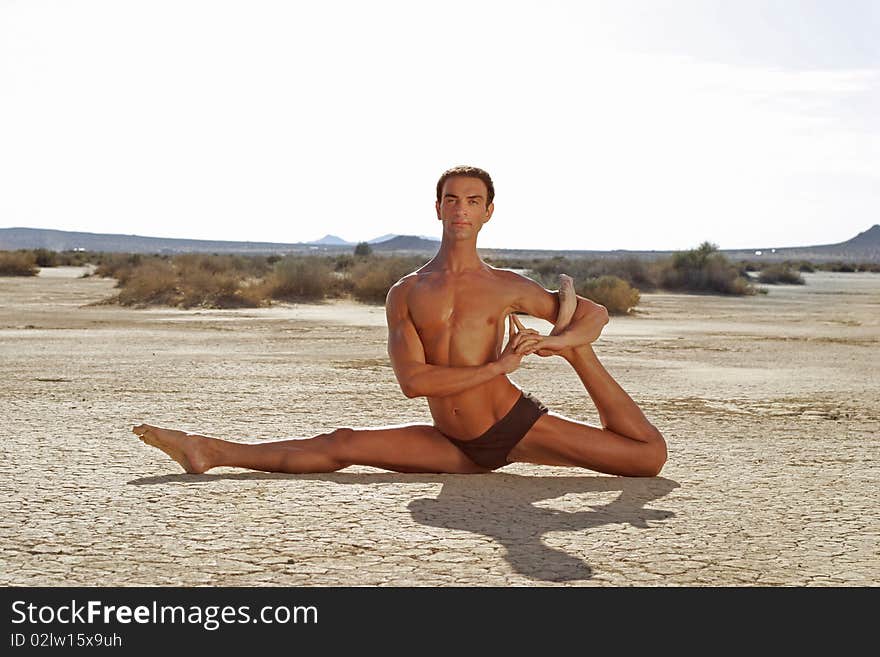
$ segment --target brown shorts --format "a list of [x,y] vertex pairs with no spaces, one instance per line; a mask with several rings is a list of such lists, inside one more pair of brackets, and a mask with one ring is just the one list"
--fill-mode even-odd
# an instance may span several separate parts
[[547,407],[530,394],[524,392],[508,413],[479,437],[469,440],[460,440],[447,436],[447,438],[476,464],[491,470],[495,470],[508,464],[507,456],[513,448],[528,432],[541,415],[548,412]]

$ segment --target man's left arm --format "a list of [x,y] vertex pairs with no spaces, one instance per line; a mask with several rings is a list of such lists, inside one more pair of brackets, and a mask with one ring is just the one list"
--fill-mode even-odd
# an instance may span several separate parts
[[559,293],[547,290],[535,281],[523,276],[516,275],[517,279],[515,283],[517,291],[514,309],[545,320],[555,325],[553,331],[542,342],[542,348],[553,352],[594,342],[608,322],[608,313],[605,307],[581,296],[577,296],[577,305],[568,326],[561,330],[556,327],[559,305]]

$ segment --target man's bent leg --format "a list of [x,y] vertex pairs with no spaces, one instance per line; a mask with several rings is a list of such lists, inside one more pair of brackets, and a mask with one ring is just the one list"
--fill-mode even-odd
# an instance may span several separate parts
[[342,428],[313,438],[252,443],[240,443],[146,425],[135,426],[132,431],[146,443],[157,447],[173,458],[189,473],[200,473],[219,466],[239,467],[270,472],[303,473],[331,472],[353,465],[367,465],[399,472],[460,473],[481,473],[487,471],[472,462],[433,426],[415,424],[375,429],[358,429]]
[[550,465],[568,465],[584,467],[601,472],[626,476],[654,476],[659,473],[666,460],[666,444],[662,435],[647,419],[639,408],[602,365],[589,345],[570,350],[565,357],[574,368],[597,407],[603,428],[595,427],[553,414],[543,415],[509,455],[509,460]]

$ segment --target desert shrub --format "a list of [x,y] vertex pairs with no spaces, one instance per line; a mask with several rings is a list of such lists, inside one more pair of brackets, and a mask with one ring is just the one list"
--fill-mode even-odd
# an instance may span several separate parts
[[86,264],[98,264],[104,254],[99,252],[67,250],[57,253],[58,266],[82,266]]
[[558,285],[558,274],[565,273],[573,277],[576,282],[608,276],[614,276],[627,282],[630,286],[642,289],[655,289],[658,285],[657,275],[653,263],[631,256],[619,258],[568,258],[558,256],[551,258],[528,263],[529,272],[532,277],[548,289],[556,289]]
[[626,314],[639,303],[640,297],[639,291],[631,286],[624,280],[616,276],[607,275],[596,278],[592,278],[581,281],[576,284],[576,293],[604,306],[610,314]]
[[801,285],[805,283],[804,279],[799,272],[784,264],[775,264],[762,269],[758,278],[759,282],[765,284],[797,284]]
[[[546,287],[553,282],[557,280],[558,274],[567,272],[570,276],[572,267],[568,259],[561,256],[555,256],[551,258],[541,259],[537,259],[528,266],[530,273]],[[525,267],[516,267],[520,269]]]
[[132,254],[106,254],[112,257],[103,257],[96,273],[103,276],[111,276],[117,279],[117,286],[121,291],[109,301],[125,305],[143,306],[152,305],[167,305],[187,308],[194,307],[219,308],[259,306],[263,301],[265,290],[261,285],[263,281],[260,275],[269,269],[266,259],[240,256],[188,254],[173,257]]
[[641,289],[654,289],[658,287],[658,278],[656,268],[653,264],[642,259],[632,256],[613,260],[609,263],[608,268],[609,274],[619,277],[626,281],[632,286]]
[[219,271],[195,268],[183,271],[178,268],[178,289],[180,294],[177,305],[185,308],[196,307],[222,308],[243,307],[258,305],[253,299],[244,297],[240,292],[242,277],[233,272]]
[[219,254],[208,255],[204,254],[182,254],[173,257],[173,261],[185,275],[190,272],[201,271],[217,274],[227,274],[243,278],[251,277],[258,278],[266,276],[272,269],[266,257]]
[[368,256],[372,254],[372,248],[370,244],[366,242],[359,242],[356,246],[354,250],[354,255],[362,257]]
[[350,254],[341,254],[336,256],[333,263],[333,268],[335,272],[348,272],[355,262],[354,256]]
[[482,257],[483,261],[492,266],[499,268],[522,269],[529,269],[534,265],[541,262],[543,258],[536,258],[530,259],[510,257],[498,255],[486,256]]
[[58,254],[54,251],[43,248],[33,249],[33,253],[38,267],[56,267],[59,263]]
[[751,272],[754,272],[755,270],[750,268],[750,265],[739,264],[735,265],[739,276],[747,280],[752,280]]
[[163,305],[177,305],[182,297],[178,286],[178,276],[171,262],[157,259],[151,259],[125,269],[125,279],[118,282],[117,287],[121,288],[120,292],[109,301],[128,306]]
[[384,304],[389,289],[402,277],[418,268],[426,262],[425,258],[418,257],[388,256],[390,257],[368,258],[364,259],[353,266],[350,273],[351,289],[354,298],[362,302]]
[[0,276],[35,276],[39,271],[34,253],[27,251],[0,251]]
[[663,289],[696,292],[712,292],[736,295],[755,294],[754,286],[740,274],[738,267],[729,262],[726,257],[717,251],[717,246],[705,241],[696,249],[675,253],[672,257],[657,264],[659,284]]
[[792,266],[796,266],[799,272],[803,272],[812,273],[816,271],[815,266],[811,262],[807,261],[801,261],[796,263],[792,263]]
[[331,269],[326,259],[312,256],[287,256],[276,263],[273,271],[267,281],[267,293],[271,298],[290,301],[301,300],[319,300],[324,298],[331,286]]
[[133,270],[145,261],[145,259],[158,260],[154,257],[144,256],[140,254],[104,253],[98,259],[98,265],[93,273],[97,276],[117,279],[117,287],[123,287]]
[[823,263],[818,267],[824,271],[839,272],[850,273],[856,271],[855,265],[849,263],[837,261],[838,262],[829,262]]

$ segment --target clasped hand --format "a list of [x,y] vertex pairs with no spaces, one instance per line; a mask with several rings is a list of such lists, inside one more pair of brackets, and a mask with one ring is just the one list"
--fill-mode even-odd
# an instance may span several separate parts
[[555,335],[545,336],[533,329],[526,328],[512,312],[508,317],[509,338],[507,344],[501,354],[498,361],[504,369],[505,373],[509,373],[517,369],[522,359],[527,355],[534,354],[544,357],[558,354],[569,346],[561,336]]

